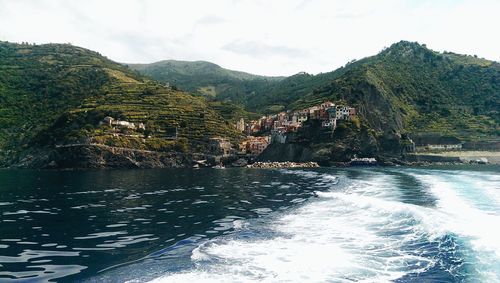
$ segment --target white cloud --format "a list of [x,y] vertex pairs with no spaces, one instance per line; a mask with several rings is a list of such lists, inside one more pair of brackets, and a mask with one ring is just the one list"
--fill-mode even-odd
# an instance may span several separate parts
[[301,71],[313,73],[330,71],[355,58],[359,59],[376,53],[384,47],[403,39],[426,43],[430,48],[472,54],[500,61],[500,38],[496,35],[500,20],[496,14],[500,11],[500,1],[490,0],[435,0],[382,0],[378,1],[364,0],[345,1],[339,0],[276,0],[272,1],[230,0],[199,1],[191,0],[166,1],[158,0],[0,0],[0,39],[19,42],[26,41],[39,43],[54,42],[68,42],[95,50],[114,60],[122,62],[151,62],[166,59],[193,60],[207,60],[229,68],[260,74],[277,75],[288,75]]
[[265,43],[254,41],[237,40],[222,47],[222,49],[230,51],[239,54],[247,55],[253,57],[260,57],[258,58],[273,56],[296,57],[303,57],[307,55],[307,51],[289,47],[285,46],[274,46],[265,44]]

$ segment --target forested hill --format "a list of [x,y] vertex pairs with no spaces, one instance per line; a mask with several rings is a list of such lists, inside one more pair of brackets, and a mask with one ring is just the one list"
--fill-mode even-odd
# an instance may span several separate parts
[[259,93],[263,90],[268,88],[275,83],[283,79],[283,77],[272,77],[260,76],[242,72],[230,70],[223,68],[218,65],[204,61],[188,61],[166,60],[149,64],[126,64],[131,68],[141,73],[161,82],[170,84],[187,91],[237,102],[243,103],[248,94],[255,93]]
[[[228,80],[221,84],[206,70],[200,67],[195,76],[184,76],[181,86],[194,90],[190,86],[195,85],[198,91],[210,89],[209,93],[219,100],[231,101],[243,105],[247,110],[263,113],[273,113],[286,109],[300,109],[325,100],[344,101],[359,108],[361,117],[376,131],[419,132],[451,134],[464,138],[473,139],[497,137],[499,133],[500,113],[500,64],[473,56],[456,54],[448,52],[440,53],[414,42],[401,41],[392,45],[376,55],[359,60],[350,62],[343,67],[331,72],[314,75],[302,73],[282,79],[252,79],[244,76],[235,81]],[[164,82],[173,82],[179,72],[171,69],[166,70],[161,63],[152,67],[137,70]]]
[[448,52],[442,53],[433,51],[420,44],[402,41],[393,45],[379,54],[357,62],[344,68],[344,72],[328,83],[317,87],[307,94],[291,104],[290,108],[298,108],[328,99],[338,101],[344,101],[358,108],[358,112],[372,128],[379,131],[388,130],[413,133],[435,133],[441,135],[453,135],[465,140],[499,138],[500,111],[500,64],[473,56],[453,54]]
[[[17,153],[34,148],[85,142],[100,143],[110,146],[117,146],[148,150],[169,151],[194,151],[203,150],[209,137],[216,136],[225,136],[236,139],[240,136],[226,120],[231,118],[232,111],[237,110],[245,115],[242,109],[223,103],[215,103],[213,107],[203,98],[169,88],[135,73],[121,64],[116,63],[90,50],[66,44],[55,44],[35,45],[0,42],[0,159],[5,163],[15,157]],[[132,132],[119,135],[111,133],[109,129],[98,124],[107,116],[137,124],[142,123],[146,125],[146,132]],[[165,139],[175,134],[177,131],[177,140]],[[148,134],[151,138],[143,139]]]
[[336,77],[338,72],[321,74],[316,76],[305,73],[301,73],[288,77],[271,77],[255,75],[226,69],[212,63],[203,61],[186,61],[167,60],[149,64],[125,64],[130,68],[140,73],[165,84],[171,85],[190,92],[203,95],[221,101],[227,101],[242,105],[249,111],[263,113],[273,113],[285,109],[286,106],[302,96],[307,94],[317,87]]

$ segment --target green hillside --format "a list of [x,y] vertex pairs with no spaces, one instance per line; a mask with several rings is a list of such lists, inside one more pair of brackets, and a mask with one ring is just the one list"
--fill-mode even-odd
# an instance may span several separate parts
[[[222,117],[230,118],[230,105],[219,105],[217,109],[211,107],[205,98],[168,88],[134,73],[124,66],[109,60],[95,52],[71,45],[61,44],[31,45],[0,42],[0,49],[0,148],[3,159],[10,158],[20,151],[35,147],[50,147],[56,144],[64,144],[86,142],[99,143],[116,146],[165,151],[204,151],[208,137],[220,135],[238,139],[239,135],[228,120]],[[146,124],[146,130],[119,134],[113,134],[111,128],[98,123],[107,116],[126,121]],[[177,140],[172,138],[177,130]]]
[[416,133],[431,133],[453,135],[468,140],[498,138],[500,119],[500,64],[471,56],[436,52],[416,43],[400,42],[383,51],[376,56],[359,61],[345,72],[327,84],[318,87],[306,95],[292,103],[291,108],[298,108],[327,99],[346,102],[357,107],[360,114],[373,129],[380,131],[390,131]]
[[183,61],[167,60],[149,64],[130,64],[126,65],[138,72],[160,82],[169,84],[190,92],[203,95],[221,101],[226,101],[242,105],[247,110],[260,113],[274,113],[286,108],[291,103],[344,73],[357,63],[350,64],[348,68],[341,68],[333,72],[324,73],[317,75],[312,75],[305,73],[301,73],[288,77],[271,77],[261,76],[225,69],[213,63],[202,61]]
[[[402,41],[384,50],[377,55],[350,62],[343,67],[331,72],[314,75],[302,73],[282,79],[250,79],[246,76],[236,81],[227,80],[227,88],[218,87],[214,93],[217,100],[237,102],[248,110],[260,113],[275,113],[284,109],[300,109],[327,100],[344,101],[358,108],[360,115],[368,126],[378,132],[417,133],[431,133],[448,134],[471,140],[497,138],[499,133],[500,85],[500,64],[473,56],[435,52],[417,43]],[[185,76],[180,86],[194,90],[191,86],[200,82],[196,87],[203,85],[217,85],[216,80],[205,68],[197,68],[196,76]],[[172,81],[181,71],[166,70],[162,64],[137,70],[161,81]]]
[[[411,136],[424,134],[453,136],[465,141],[497,141],[500,133],[500,64],[473,56],[436,52],[416,43],[401,41],[373,56],[349,63],[345,66],[332,72],[315,75],[302,73],[286,78],[268,78],[224,69],[214,64],[203,62],[166,61],[147,65],[134,65],[135,72],[125,65],[116,63],[90,50],[66,44],[31,45],[0,42],[0,160],[4,166],[15,162],[19,156],[27,160],[38,153],[71,145],[91,144],[133,150],[170,153],[177,152],[192,154],[207,152],[208,138],[215,136],[229,137],[234,143],[243,137],[232,126],[239,118],[254,119],[261,113],[275,113],[284,109],[301,109],[328,100],[355,106],[359,117],[356,123],[348,123],[335,135],[327,134],[316,140],[312,131],[301,141],[309,141],[317,150],[335,153],[335,159],[342,159],[347,151],[351,155],[364,152],[369,155],[392,151],[397,154],[401,138],[405,133]],[[145,127],[119,128],[102,123],[106,116]],[[177,87],[191,93],[179,91]]]
[[254,94],[261,93],[283,79],[283,77],[271,77],[261,76],[225,69],[213,63],[202,61],[185,61],[167,60],[149,64],[128,64],[129,67],[158,81],[169,84],[190,92],[204,95],[210,97],[216,97],[220,100],[225,100],[235,102],[246,105],[246,99]]

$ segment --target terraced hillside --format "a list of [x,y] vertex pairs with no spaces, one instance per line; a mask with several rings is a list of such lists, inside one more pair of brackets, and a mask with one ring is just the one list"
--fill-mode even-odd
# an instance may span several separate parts
[[[149,64],[128,64],[129,67],[143,74],[161,82],[169,84],[190,92],[221,100],[226,100],[235,103],[245,105],[249,98],[263,93],[277,83],[284,79],[284,77],[272,77],[255,75],[243,72],[225,69],[213,63],[202,61],[189,61],[165,60]],[[246,107],[254,111],[260,111],[263,109]]]
[[[208,138],[215,136],[226,136],[234,140],[240,137],[231,124],[223,118],[220,113],[209,105],[205,98],[168,88],[134,73],[124,66],[108,59],[95,52],[82,48],[64,44],[31,45],[0,42],[0,149],[3,160],[13,161],[18,153],[36,148],[52,148],[57,145],[87,143],[96,143],[129,148],[165,151],[200,152],[205,150]],[[107,115],[119,120],[145,124],[145,129],[122,129],[118,131],[99,122]]]
[[225,101],[243,106],[245,110],[260,113],[275,113],[287,108],[290,104],[313,91],[317,87],[324,85],[343,74],[357,63],[352,63],[345,67],[332,72],[313,75],[302,72],[289,77],[273,77],[256,75],[225,69],[213,63],[201,61],[186,61],[166,60],[149,64],[128,64],[129,67],[142,74],[161,82],[170,84],[193,93],[200,94],[219,101]]

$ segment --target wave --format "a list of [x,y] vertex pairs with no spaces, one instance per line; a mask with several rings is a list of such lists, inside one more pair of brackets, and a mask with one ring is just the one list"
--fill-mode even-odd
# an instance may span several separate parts
[[[152,282],[180,282],[191,280],[198,282],[249,282],[253,281],[292,282],[323,282],[327,281],[340,282],[390,282],[411,273],[416,274],[424,272],[437,264],[437,259],[429,256],[425,252],[414,248],[428,242],[429,233],[418,224],[424,219],[436,212],[431,209],[385,199],[389,176],[374,174],[370,180],[361,180],[350,185],[342,192],[317,192],[319,198],[293,211],[275,218],[265,228],[272,231],[271,236],[256,240],[231,238],[217,239],[205,243],[194,250],[191,257],[196,266],[194,270],[168,274]],[[324,178],[321,174],[304,173],[293,170],[296,174],[302,174],[307,177]],[[260,227],[256,230],[266,230]]]
[[487,282],[500,282],[500,207],[498,203],[498,177],[485,174],[470,176],[470,173],[462,174],[440,172],[439,174],[427,174],[418,176],[429,188],[432,193],[437,196],[438,202],[436,209],[446,215],[440,225],[433,228],[445,232],[458,234],[463,242],[471,249],[466,255],[468,261],[473,262],[475,274]]
[[[189,264],[183,264],[183,268],[166,273],[150,282],[389,282],[413,282],[417,281],[466,282],[473,280],[483,282],[500,282],[500,224],[500,207],[498,203],[498,175],[490,173],[413,169],[373,170],[359,170],[326,172],[278,169],[281,174],[292,174],[307,180],[317,197],[302,203],[294,208],[265,215],[261,218],[250,220],[238,219],[233,233],[221,236],[196,244],[190,253]],[[408,202],[408,196],[417,196],[423,192],[433,197],[433,201],[424,206],[419,202]],[[401,184],[409,179],[414,180],[414,188]],[[413,194],[407,190],[417,190]]]

